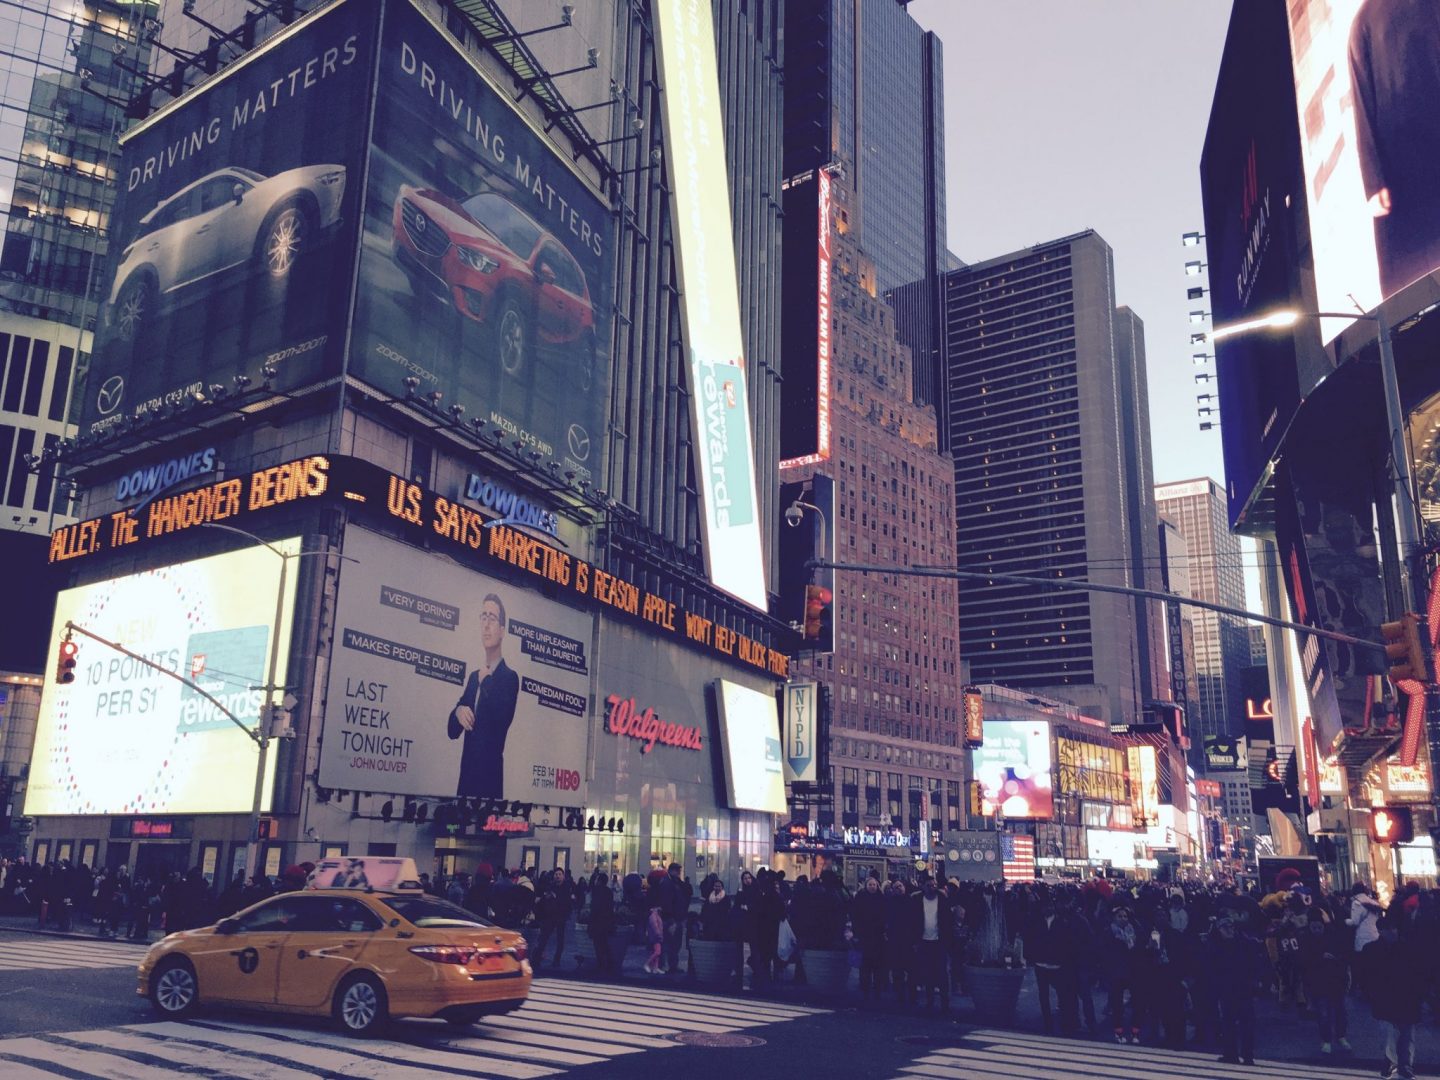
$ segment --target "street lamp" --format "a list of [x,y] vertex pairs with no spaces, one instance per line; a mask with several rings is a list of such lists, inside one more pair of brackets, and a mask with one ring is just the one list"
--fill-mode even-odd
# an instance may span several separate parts
[[[280,642],[283,623],[289,560],[311,556],[329,556],[353,562],[360,561],[335,551],[288,552],[244,529],[219,523],[203,522],[200,527],[225,531],[247,538],[274,553],[281,561],[274,622],[272,628],[267,680],[263,687],[264,703],[253,737],[258,748],[258,759],[246,850],[246,872],[253,879],[259,859],[259,822],[262,808],[263,790],[269,744],[273,738],[294,738],[293,728],[276,734],[271,731],[275,712],[274,693],[284,688],[277,685]],[[287,694],[282,700],[281,709],[293,708],[296,699]]]

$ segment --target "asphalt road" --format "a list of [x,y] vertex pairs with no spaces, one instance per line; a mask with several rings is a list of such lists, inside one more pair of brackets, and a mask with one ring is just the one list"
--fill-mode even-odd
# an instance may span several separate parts
[[[851,997],[829,1003],[789,992],[779,999],[758,998],[748,993],[707,993],[681,983],[632,979],[619,983],[593,983],[571,978],[538,978],[526,1008],[458,1033],[439,1022],[399,1021],[381,1040],[351,1040],[323,1020],[209,1009],[184,1023],[161,1022],[135,990],[133,961],[141,949],[121,943],[0,931],[0,1078],[198,1076],[274,1080],[319,1077],[538,1077],[578,1073],[588,1077],[631,1077],[656,1071],[693,1080],[745,1076],[926,1077],[978,1080],[1024,1077],[1067,1079],[1184,1080],[1190,1077],[1277,1080],[1355,1080],[1378,1073],[1381,1032],[1358,1005],[1352,1011],[1353,1058],[1321,1058],[1311,1018],[1261,1002],[1258,1068],[1222,1066],[1213,1051],[1184,1053],[1104,1041],[1051,1039],[1039,1033],[1033,982],[1027,987],[1016,1029],[1000,1031],[976,1025],[963,998],[957,1015],[943,1018],[886,1006],[861,1008]],[[1434,1028],[1427,1023],[1420,1034],[1420,1073],[1436,1062]]]

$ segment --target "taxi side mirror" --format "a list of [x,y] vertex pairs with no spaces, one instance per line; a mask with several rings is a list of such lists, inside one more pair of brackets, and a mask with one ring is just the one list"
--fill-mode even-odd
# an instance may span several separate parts
[[224,918],[216,925],[215,932],[221,935],[227,935],[236,933],[240,928],[240,923],[238,919],[232,918]]

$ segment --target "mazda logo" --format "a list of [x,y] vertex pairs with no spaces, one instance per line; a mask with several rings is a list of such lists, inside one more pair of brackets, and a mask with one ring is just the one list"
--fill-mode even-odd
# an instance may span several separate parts
[[424,233],[429,225],[426,217],[422,212],[416,212],[413,227],[417,233]]
[[97,395],[97,406],[101,415],[107,415],[115,411],[123,401],[124,387],[124,377],[118,374],[110,377],[102,385]]
[[567,441],[570,452],[577,461],[586,461],[590,453],[590,437],[588,431],[579,424],[570,424],[567,433]]

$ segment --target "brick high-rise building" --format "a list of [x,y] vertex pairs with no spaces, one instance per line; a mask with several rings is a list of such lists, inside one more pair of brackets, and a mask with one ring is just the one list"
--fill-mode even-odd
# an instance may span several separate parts
[[[916,830],[927,806],[930,825],[936,832],[964,827],[964,766],[956,585],[953,580],[843,571],[837,573],[834,652],[799,662],[795,677],[813,678],[832,689],[830,757],[835,789],[834,824],[847,827],[898,825],[902,830]],[[949,460],[938,452],[934,409],[914,402],[910,350],[897,342],[892,311],[878,294],[875,268],[849,231],[851,194],[838,179],[831,188],[834,201],[831,274],[831,459],[782,471],[782,481],[793,482],[818,471],[836,480],[836,550],[838,563],[947,566],[954,565],[953,478]]]

